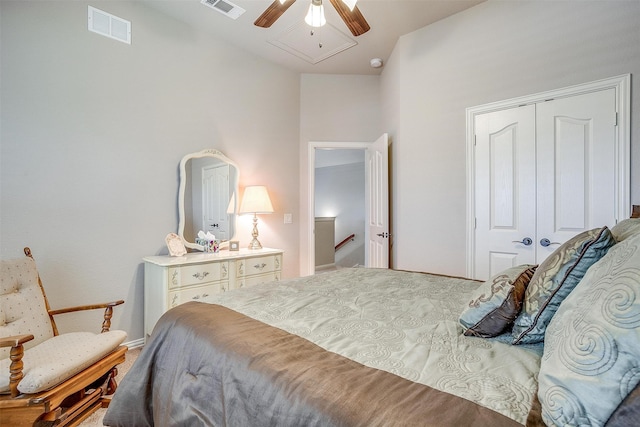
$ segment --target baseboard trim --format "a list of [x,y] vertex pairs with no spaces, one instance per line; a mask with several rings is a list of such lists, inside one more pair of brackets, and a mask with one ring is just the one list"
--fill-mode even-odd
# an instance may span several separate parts
[[141,347],[143,347],[145,342],[144,343],[144,338],[140,338],[140,339],[135,340],[124,343],[129,349],[133,349]]

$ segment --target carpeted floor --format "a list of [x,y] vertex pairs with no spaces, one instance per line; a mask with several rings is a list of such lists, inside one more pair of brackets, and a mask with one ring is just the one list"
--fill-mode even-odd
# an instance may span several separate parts
[[[126,354],[126,359],[124,363],[118,366],[118,374],[115,380],[119,383],[130,368],[142,349],[142,346],[137,348],[128,350]],[[106,412],[106,409],[98,409],[97,411],[79,425],[79,427],[103,427],[102,420]]]

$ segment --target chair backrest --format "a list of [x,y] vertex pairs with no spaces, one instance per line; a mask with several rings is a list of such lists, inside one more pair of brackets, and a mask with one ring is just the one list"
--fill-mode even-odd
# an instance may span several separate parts
[[[40,284],[35,262],[30,256],[19,259],[0,261],[0,337],[5,337],[23,334],[34,334],[34,339],[24,344],[26,350],[54,336],[54,332],[47,309],[46,299]],[[0,360],[9,357],[10,348],[1,348],[0,353]]]

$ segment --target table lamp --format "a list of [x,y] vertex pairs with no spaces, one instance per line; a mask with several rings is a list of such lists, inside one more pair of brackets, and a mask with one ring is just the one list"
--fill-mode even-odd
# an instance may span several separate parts
[[274,212],[272,204],[265,186],[247,186],[244,191],[240,209],[240,214],[247,214],[251,213],[254,215],[253,220],[253,224],[252,239],[249,245],[249,249],[261,249],[263,245],[258,241],[257,214],[265,214]]

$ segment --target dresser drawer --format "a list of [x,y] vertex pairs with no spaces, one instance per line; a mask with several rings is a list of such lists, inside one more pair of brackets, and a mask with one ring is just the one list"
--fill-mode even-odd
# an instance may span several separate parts
[[242,260],[237,263],[237,275],[238,277],[264,274],[273,272],[277,269],[279,269],[279,260],[277,263],[275,256],[262,256],[260,257],[252,257]]
[[169,308],[172,308],[184,303],[192,301],[207,302],[209,297],[226,291],[229,287],[229,281],[223,281],[218,283],[201,286],[193,286],[185,289],[169,292]]
[[227,279],[228,277],[228,262],[218,262],[214,263],[209,263],[186,265],[168,268],[169,280],[169,288],[172,289],[201,284]]
[[272,281],[276,281],[280,280],[280,271],[275,271],[270,273],[265,274],[248,276],[239,278],[236,285],[239,288],[252,286]]

